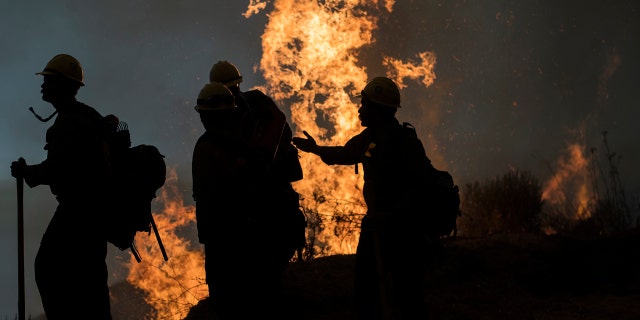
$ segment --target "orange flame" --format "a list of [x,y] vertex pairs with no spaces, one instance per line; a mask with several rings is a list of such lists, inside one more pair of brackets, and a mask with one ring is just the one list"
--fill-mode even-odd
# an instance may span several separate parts
[[[301,136],[304,129],[322,145],[341,145],[363,129],[359,123],[357,114],[358,104],[351,98],[363,88],[368,79],[366,69],[357,58],[358,50],[375,42],[371,33],[377,28],[378,16],[367,11],[385,13],[393,10],[394,1],[385,1],[383,10],[377,8],[379,1],[346,1],[276,0],[263,36],[263,53],[260,66],[267,84],[264,90],[283,106],[289,106],[295,136]],[[332,231],[336,212],[354,215],[362,215],[367,211],[362,196],[362,174],[355,174],[353,167],[324,165],[314,154],[301,153],[301,163],[304,169],[305,178],[294,185],[303,198],[302,205],[330,221],[322,221],[326,228],[318,235],[316,253],[325,254],[354,253],[357,242],[358,231],[354,230],[344,238],[338,238]],[[389,69],[388,76],[404,87],[403,78],[421,78],[426,87],[436,78],[433,69],[436,57],[433,53],[425,52],[418,55],[420,62],[415,64],[388,57],[384,58],[383,65]],[[252,1],[244,17],[251,17],[265,1]]]
[[190,308],[208,296],[208,289],[204,281],[204,255],[199,244],[197,250],[185,236],[179,236],[179,229],[184,229],[195,222],[195,208],[191,206],[185,206],[177,188],[177,175],[175,169],[168,170],[168,177],[165,185],[161,190],[160,196],[154,201],[154,205],[162,206],[161,210],[153,213],[158,230],[169,259],[165,263],[154,233],[147,236],[139,233],[136,238],[136,245],[143,260],[139,264],[132,256],[128,264],[129,274],[126,280],[133,285],[148,292],[145,301],[156,309],[158,319],[183,319],[188,313]]
[[[366,85],[369,75],[356,57],[358,50],[375,42],[371,33],[377,28],[378,17],[366,11],[388,13],[393,10],[394,0],[379,1],[351,0],[347,1],[285,0],[275,0],[262,39],[263,55],[259,66],[267,83],[262,89],[276,100],[284,109],[289,108],[295,136],[300,136],[303,129],[315,137],[320,145],[341,145],[363,129],[359,124],[357,113],[358,103],[351,99]],[[170,260],[164,262],[154,236],[144,237],[138,235],[136,244],[144,260],[138,264],[132,257],[128,264],[129,274],[126,281],[148,293],[146,301],[157,310],[157,319],[183,319],[189,308],[208,296],[207,287],[204,283],[204,258],[201,246],[193,244],[184,236],[179,235],[179,230],[195,223],[195,208],[184,204],[176,186],[177,176],[175,170],[171,170],[166,184],[155,203],[164,207],[153,214]],[[345,236],[338,236],[333,231],[337,224],[336,213],[362,215],[367,211],[362,196],[362,174],[355,174],[353,167],[325,165],[316,155],[300,153],[305,178],[293,186],[303,196],[302,205],[323,217],[324,230],[314,236],[317,256],[355,252],[359,232],[356,228]],[[387,76],[395,80],[401,89],[406,87],[402,79],[420,79],[425,86],[432,85],[434,78],[435,53],[425,52],[417,54],[418,62],[405,62],[385,55],[381,64],[388,69]],[[266,8],[267,1],[251,0],[244,17],[248,18]]]
[[[585,156],[584,147],[578,143],[572,143],[567,146],[567,152],[565,156],[558,159],[557,164],[558,169],[550,180],[545,183],[542,194],[542,199],[551,205],[563,207],[563,204],[571,203],[572,211],[565,214],[573,214],[573,219],[585,219],[590,217],[589,202],[593,194],[589,191],[587,173],[588,165],[588,161]],[[566,194],[571,190],[574,194]]]

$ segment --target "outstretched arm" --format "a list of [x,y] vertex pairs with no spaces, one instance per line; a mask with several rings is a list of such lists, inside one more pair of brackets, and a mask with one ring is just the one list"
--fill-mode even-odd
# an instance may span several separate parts
[[371,141],[370,133],[366,130],[361,133],[353,137],[343,146],[319,146],[316,142],[314,138],[305,131],[302,132],[307,138],[297,137],[292,138],[292,143],[300,150],[318,155],[324,163],[331,165],[351,165],[361,162],[368,147]]
[[319,147],[313,137],[305,131],[303,131],[303,134],[307,137],[305,138],[297,137],[293,137],[292,139],[292,143],[300,150],[306,152],[310,152],[318,155],[318,151]]

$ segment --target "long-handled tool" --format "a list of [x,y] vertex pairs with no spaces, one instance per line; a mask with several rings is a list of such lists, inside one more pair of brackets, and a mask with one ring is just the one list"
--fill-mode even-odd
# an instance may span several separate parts
[[23,201],[24,180],[20,176],[17,180],[17,197],[18,219],[18,278],[19,284],[18,291],[19,316],[19,320],[25,320],[25,296],[24,273],[24,224]]
[[152,216],[151,219],[151,225],[154,232],[161,251],[164,259],[166,261],[168,261],[168,256],[166,252],[165,248],[160,237],[159,232],[156,225],[154,220]]
[[[162,254],[165,261],[168,261],[168,256],[162,241],[158,230],[152,215],[150,213],[150,223],[155,235],[160,248]],[[134,257],[139,264],[142,260],[140,255],[135,245],[135,242],[132,242],[129,247]]]

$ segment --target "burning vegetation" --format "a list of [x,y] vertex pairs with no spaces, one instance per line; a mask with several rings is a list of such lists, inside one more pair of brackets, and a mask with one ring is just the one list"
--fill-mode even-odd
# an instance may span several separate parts
[[[252,0],[245,14],[247,19],[272,5],[262,38],[263,54],[258,68],[266,81],[262,89],[288,110],[295,137],[306,131],[324,145],[339,145],[362,130],[358,120],[356,102],[352,100],[369,78],[368,70],[358,58],[358,51],[375,42],[373,34],[381,15],[393,10],[394,1],[313,1],[281,0],[272,2]],[[493,237],[506,234],[529,234],[546,235],[586,232],[594,236],[610,235],[631,228],[632,224],[617,169],[616,157],[608,148],[605,134],[604,145],[608,166],[600,167],[596,150],[587,151],[583,143],[569,143],[564,156],[552,167],[552,178],[542,183],[528,171],[513,170],[500,177],[481,182],[467,183],[461,191],[463,216],[459,219],[459,236],[465,241],[470,237]],[[170,260],[164,262],[154,237],[138,237],[136,243],[143,259],[141,263],[131,260],[126,264],[128,271],[127,282],[144,294],[144,301],[154,310],[145,315],[145,319],[185,319],[195,305],[207,298],[207,289],[204,283],[204,263],[202,247],[194,239],[195,208],[185,204],[176,186],[177,177],[175,171],[171,171],[161,195],[156,202],[154,216]],[[323,165],[318,157],[305,153],[300,154],[305,178],[293,185],[300,194],[308,223],[307,245],[303,255],[304,262],[332,257],[347,257],[355,252],[360,220],[366,211],[362,195],[363,174],[357,174],[353,167]],[[417,54],[415,60],[409,61],[386,55],[381,62],[387,74],[403,89],[406,79],[415,80],[426,88],[435,82],[436,53],[424,51]],[[308,266],[292,266],[296,285],[323,288],[323,284],[311,283],[299,277],[315,277],[333,267],[345,274],[339,281],[351,281],[345,269],[351,266],[351,259],[335,263],[317,266],[325,271],[310,270]],[[455,247],[451,252],[478,259],[473,250],[480,247],[466,243],[464,248]],[[465,261],[456,260],[449,255],[441,260],[440,268],[445,262],[463,270]],[[425,118],[416,120],[434,124],[439,121],[437,111],[431,111]],[[451,272],[436,267],[430,276],[442,275]],[[439,159],[438,150],[428,150],[429,156]],[[321,276],[318,281],[337,281]],[[350,293],[348,284],[341,294]],[[452,311],[443,306],[441,311]],[[432,286],[438,285],[432,277]]]

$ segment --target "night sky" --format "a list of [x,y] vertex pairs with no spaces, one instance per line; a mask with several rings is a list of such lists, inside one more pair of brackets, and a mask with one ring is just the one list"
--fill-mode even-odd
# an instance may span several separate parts
[[[429,51],[437,55],[434,84],[428,87],[410,79],[402,91],[403,107],[398,114],[399,120],[421,119],[438,109],[439,123],[414,123],[437,167],[451,171],[459,184],[491,178],[513,170],[529,170],[543,182],[550,180],[559,160],[566,156],[566,146],[573,143],[603,151],[602,132],[607,131],[608,143],[615,156],[626,193],[637,215],[640,192],[640,148],[638,137],[640,66],[640,1],[420,1],[398,0],[389,14],[381,10],[374,43],[357,52],[370,77],[384,73],[382,55],[410,61],[418,52]],[[272,5],[247,19],[243,15],[250,1],[113,1],[88,4],[84,1],[13,1],[2,4],[0,12],[1,67],[0,82],[0,163],[4,163],[0,183],[2,194],[0,221],[0,317],[13,317],[17,312],[17,253],[16,186],[9,169],[10,163],[22,155],[30,165],[44,160],[44,133],[51,123],[41,123],[27,109],[32,106],[43,117],[55,110],[39,96],[42,77],[36,75],[54,55],[65,52],[76,57],[84,67],[86,86],[81,88],[77,98],[105,114],[114,113],[129,124],[133,144],[154,144],[165,154],[167,164],[178,172],[180,189],[190,203],[191,150],[203,129],[193,108],[198,91],[207,82],[210,65],[219,60],[231,60],[244,75],[243,89],[265,84],[258,65],[262,54],[261,37]],[[56,204],[47,187],[25,188],[25,255],[28,314],[37,315],[43,312],[33,279],[33,261],[42,235]]]

